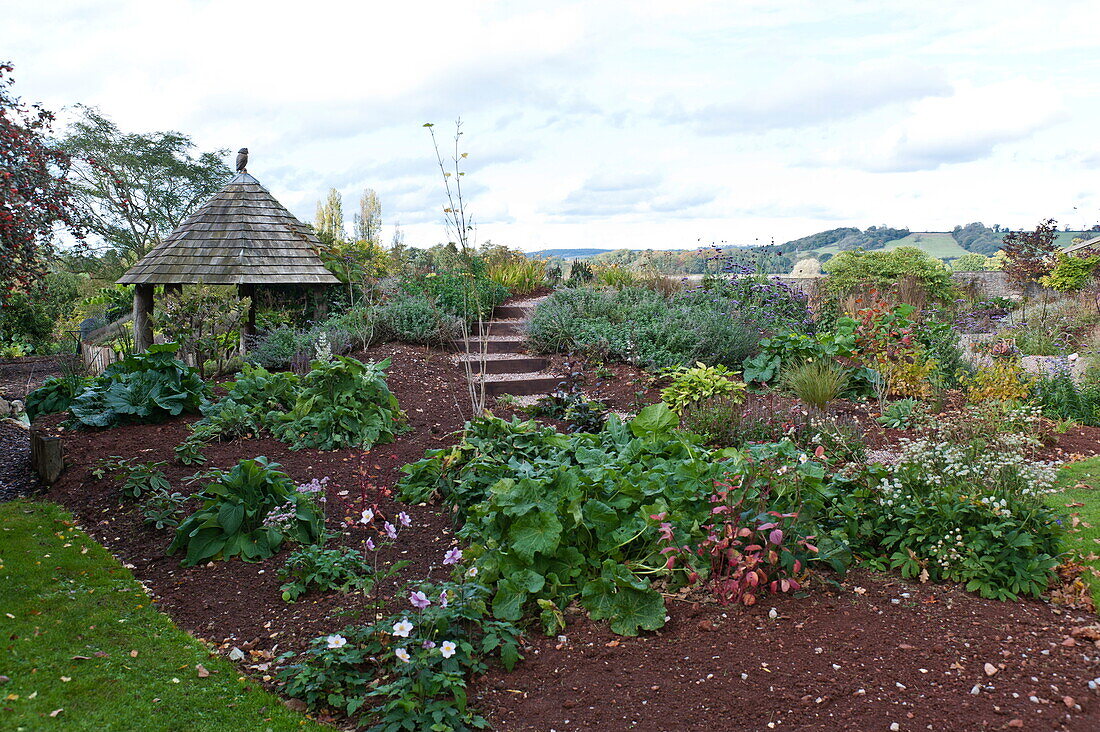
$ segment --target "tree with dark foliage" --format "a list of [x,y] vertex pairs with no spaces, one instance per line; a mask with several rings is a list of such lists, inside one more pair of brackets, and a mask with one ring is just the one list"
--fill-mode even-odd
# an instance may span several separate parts
[[1037,226],[1034,232],[1011,232],[1004,236],[1002,250],[1005,256],[1004,270],[1011,281],[1021,283],[1036,282],[1042,277],[1050,273],[1055,265],[1055,253],[1060,249],[1055,243],[1057,227],[1055,219],[1048,219]]
[[54,115],[38,105],[27,105],[11,93],[13,65],[0,62],[0,303],[5,302],[12,292],[27,290],[44,275],[48,258],[54,250],[54,234],[58,227],[66,227],[79,238],[71,190],[66,180],[71,164],[69,156],[51,144],[49,137]]

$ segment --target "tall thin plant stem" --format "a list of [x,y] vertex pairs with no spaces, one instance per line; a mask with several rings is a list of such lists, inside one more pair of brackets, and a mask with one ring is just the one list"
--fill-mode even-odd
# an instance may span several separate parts
[[[450,162],[445,162],[431,123],[425,123],[424,127],[429,129],[439,168],[442,174],[447,203],[444,209],[446,227],[448,235],[457,246],[465,267],[471,268],[476,246],[470,241],[475,232],[473,221],[468,213],[461,185],[465,172],[461,170],[462,161],[466,159],[467,153],[460,151],[460,145],[462,122],[460,118],[455,122],[454,149]],[[472,416],[483,413],[486,405],[486,391],[484,378],[488,349],[488,335],[480,306],[473,288],[472,278],[464,278],[463,291],[462,343],[465,356],[462,360]],[[480,337],[476,340],[477,358],[474,362],[469,358],[474,342],[469,315],[472,307],[476,313],[477,330]]]

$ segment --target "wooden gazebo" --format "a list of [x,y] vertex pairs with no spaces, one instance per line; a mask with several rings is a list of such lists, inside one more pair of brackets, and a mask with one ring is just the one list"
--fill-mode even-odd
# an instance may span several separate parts
[[240,295],[250,297],[253,303],[246,322],[241,328],[242,345],[255,328],[255,285],[304,285],[316,287],[339,284],[339,280],[324,266],[318,253],[320,243],[310,228],[301,222],[279,203],[239,162],[237,175],[211,199],[186,219],[161,243],[143,257],[118,280],[118,284],[134,284],[133,326],[135,351],[145,350],[153,342],[151,318],[154,301],[154,285],[163,285],[167,291],[181,288],[183,284],[236,285]]

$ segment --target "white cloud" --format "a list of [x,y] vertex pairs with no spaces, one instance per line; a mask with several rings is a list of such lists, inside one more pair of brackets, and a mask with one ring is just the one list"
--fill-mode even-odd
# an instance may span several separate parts
[[871,172],[907,172],[936,169],[945,165],[974,162],[988,158],[999,145],[1021,141],[1065,117],[1060,99],[1042,84],[1021,80],[978,86],[962,82],[951,97],[926,99],[914,104],[911,115],[865,146],[851,147],[832,159],[832,163],[847,163]]
[[179,129],[205,149],[250,147],[252,171],[295,213],[308,220],[328,187],[339,188],[349,212],[365,186],[380,192],[386,222],[402,221],[411,243],[428,245],[442,239],[442,185],[424,121],[433,121],[443,143],[456,117],[464,118],[468,202],[485,238],[530,248],[573,246],[691,247],[698,240],[782,240],[841,225],[890,224],[937,230],[976,219],[1016,226],[1098,210],[1096,119],[1100,118],[1100,80],[1094,73],[1100,43],[1087,30],[1100,24],[1100,3],[1069,0],[1053,8],[1015,0],[886,4],[849,0],[815,4],[797,0],[559,3],[517,0],[456,4],[432,0],[410,3],[171,0],[68,0],[63,3],[9,3],[0,26],[0,48],[16,65],[16,92],[55,109],[78,102],[96,105],[127,130]]

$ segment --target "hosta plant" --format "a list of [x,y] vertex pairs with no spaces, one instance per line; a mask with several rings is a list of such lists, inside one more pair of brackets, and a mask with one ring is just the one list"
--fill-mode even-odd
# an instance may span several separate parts
[[733,377],[733,373],[723,365],[708,366],[700,362],[692,367],[681,367],[670,372],[672,383],[661,391],[662,400],[678,413],[688,406],[714,397],[725,397],[731,400],[743,400],[746,385]]
[[182,549],[186,550],[182,565],[189,566],[213,559],[223,559],[238,556],[247,561],[255,561],[273,555],[286,540],[304,544],[318,541],[324,526],[324,514],[318,502],[305,493],[299,493],[293,481],[273,463],[262,457],[243,460],[231,469],[210,471],[207,476],[215,479],[199,493],[204,502],[199,509],[180,524],[166,553],[171,555]]

